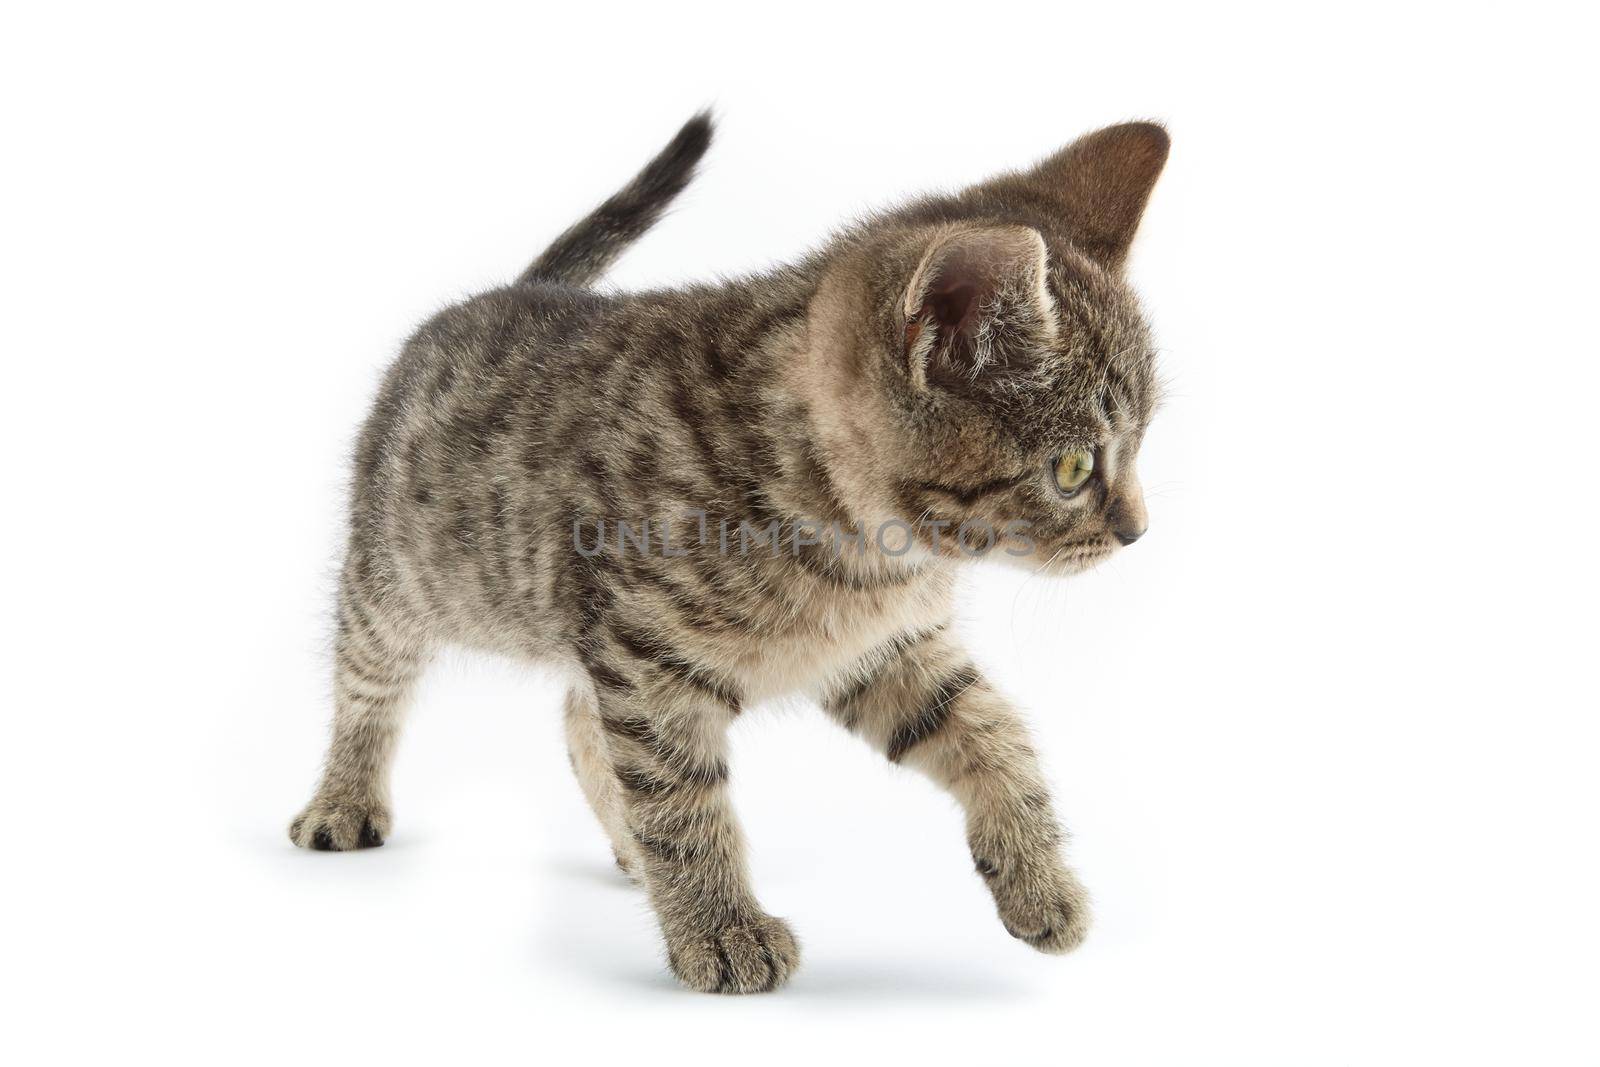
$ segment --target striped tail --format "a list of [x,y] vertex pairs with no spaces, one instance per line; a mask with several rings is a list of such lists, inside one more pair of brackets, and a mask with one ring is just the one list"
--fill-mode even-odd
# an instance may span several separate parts
[[714,127],[709,112],[701,112],[689,120],[671,141],[637,176],[583,219],[563,233],[519,277],[518,284],[555,283],[584,288],[598,280],[624,250],[656,223],[676,196],[690,183],[697,164],[710,145]]

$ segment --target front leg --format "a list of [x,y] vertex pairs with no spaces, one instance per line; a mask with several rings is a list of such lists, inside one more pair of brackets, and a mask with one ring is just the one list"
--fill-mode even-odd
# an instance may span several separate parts
[[663,930],[671,969],[686,986],[706,992],[740,993],[768,991],[783,983],[799,963],[798,945],[786,923],[763,912],[749,886],[743,839],[727,795],[726,729],[739,710],[739,695],[732,685],[654,638],[617,628],[614,666],[592,668],[600,714],[640,872]]
[[964,807],[972,858],[994,897],[1003,924],[1012,935],[1045,952],[1066,953],[1082,941],[1088,926],[1087,894],[1061,858],[1062,835],[1025,728],[1014,708],[985,681],[968,656],[943,625],[900,636],[864,659],[824,702],[830,713],[897,762],[918,768],[954,795]]

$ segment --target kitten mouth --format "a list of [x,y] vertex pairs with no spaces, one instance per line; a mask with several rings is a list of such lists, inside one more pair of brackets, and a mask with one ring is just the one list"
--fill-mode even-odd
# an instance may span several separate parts
[[1070,544],[1063,547],[1047,565],[1048,570],[1069,574],[1082,573],[1108,558],[1113,550],[1108,542],[1097,540]]

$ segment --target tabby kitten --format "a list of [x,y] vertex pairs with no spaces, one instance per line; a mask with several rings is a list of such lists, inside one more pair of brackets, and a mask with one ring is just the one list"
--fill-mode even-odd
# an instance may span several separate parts
[[1084,570],[1139,538],[1147,522],[1134,460],[1156,399],[1152,344],[1123,271],[1130,243],[1169,146],[1158,125],[1123,124],[1088,135],[1034,167],[864,220],[800,263],[739,281],[644,293],[600,294],[589,287],[685,186],[712,137],[710,118],[698,115],[632,182],[558,239],[516,282],[443,311],[415,333],[388,374],[357,446],[348,550],[339,597],[335,725],[321,785],[289,831],[299,846],[336,851],[381,845],[391,826],[387,779],[406,697],[435,647],[452,641],[551,665],[567,678],[565,721],[573,767],[624,869],[646,888],[659,918],[672,971],[694,990],[741,993],[774,989],[793,973],[800,955],[789,925],[763,911],[748,882],[743,840],[728,800],[727,727],[745,706],[782,694],[805,693],[893,761],[921,769],[965,806],[969,850],[1010,934],[1045,952],[1063,953],[1081,942],[1089,919],[1085,892],[1061,858],[1062,837],[1022,719],[964,651],[951,627],[953,571],[962,560],[987,554],[1060,575]]

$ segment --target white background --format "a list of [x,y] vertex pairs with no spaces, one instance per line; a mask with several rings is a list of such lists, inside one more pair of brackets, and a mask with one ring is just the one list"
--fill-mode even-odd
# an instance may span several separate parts
[[[10,624],[0,776],[6,811],[1,1048],[18,1064],[155,1054],[170,1062],[857,1062],[1253,1064],[1599,1063],[1600,864],[1596,858],[1595,206],[1593,27],[1555,6],[1074,5],[982,3],[538,7],[62,6],[9,15],[2,38],[6,616]],[[1142,456],[1152,532],[1101,572],[1065,584],[981,569],[967,582],[965,628],[980,660],[1030,714],[1098,921],[1079,953],[1045,958],[1006,936],[968,859],[953,805],[801,706],[747,715],[735,729],[735,783],[761,899],[803,937],[804,968],[784,992],[754,999],[696,996],[672,984],[642,897],[622,882],[564,764],[555,685],[524,667],[459,655],[428,677],[395,773],[397,829],[380,851],[324,855],[292,849],[284,828],[313,786],[329,711],[329,611],[347,450],[383,366],[415,322],[452,299],[512,277],[548,239],[630,175],[694,110],[710,102],[723,119],[704,177],[613,275],[617,286],[669,284],[793,258],[858,211],[1024,164],[1097,125],[1143,116],[1168,122],[1175,146],[1132,261],[1173,389]]]

